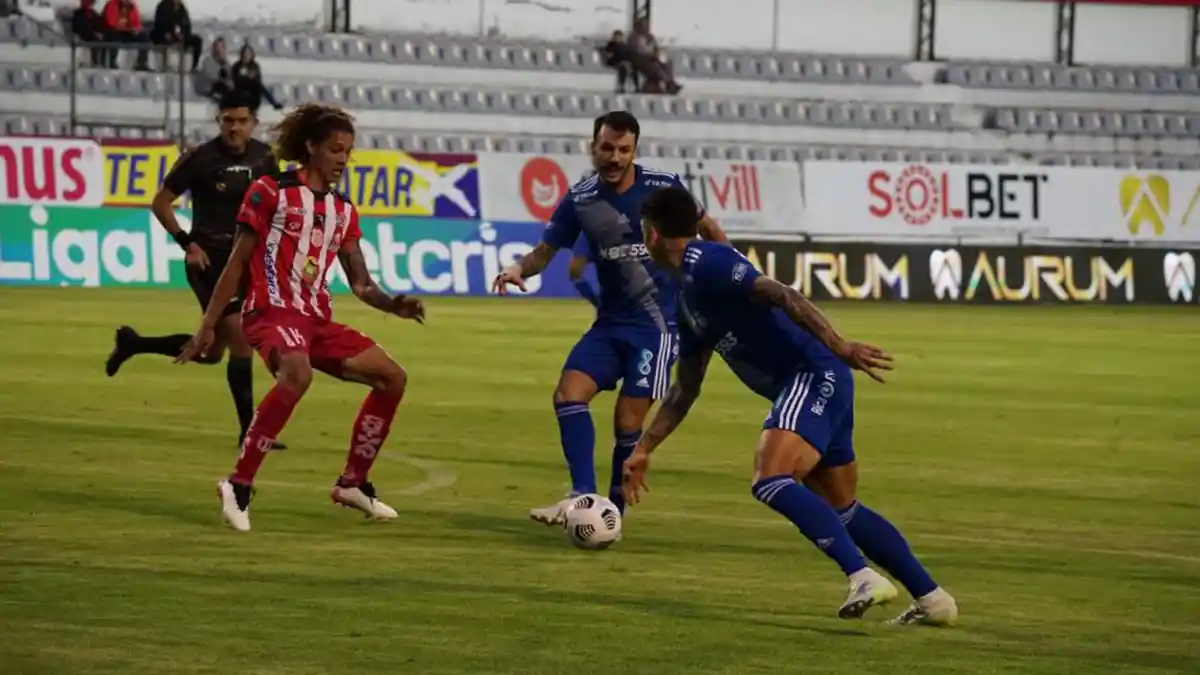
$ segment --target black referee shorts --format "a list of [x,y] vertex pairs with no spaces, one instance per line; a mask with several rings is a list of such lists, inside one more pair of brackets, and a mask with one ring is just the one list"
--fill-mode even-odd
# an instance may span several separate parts
[[[221,275],[231,254],[230,250],[222,250],[201,246],[208,257],[210,263],[208,267],[203,269],[190,265],[186,265],[188,283],[202,309],[206,311]],[[244,292],[240,288],[235,296],[226,307],[222,313],[222,317],[241,312]]]

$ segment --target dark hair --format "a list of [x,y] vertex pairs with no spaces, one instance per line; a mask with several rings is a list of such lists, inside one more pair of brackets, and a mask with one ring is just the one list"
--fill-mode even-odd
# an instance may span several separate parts
[[594,142],[598,138],[600,131],[603,126],[607,126],[617,132],[629,132],[633,134],[635,139],[635,145],[640,136],[640,125],[636,117],[627,111],[620,110],[618,111],[610,111],[596,118],[594,122],[593,138]]
[[218,103],[218,110],[223,111],[238,108],[252,108],[252,103],[249,93],[244,90],[238,89],[234,89],[222,95]]
[[303,164],[311,160],[306,142],[322,143],[337,131],[355,134],[354,117],[340,107],[309,103],[296,108],[285,116],[282,120],[271,127],[271,131],[276,137],[274,152],[277,158],[282,161],[293,161]]
[[659,234],[666,238],[693,238],[697,236],[700,213],[694,198],[687,190],[675,186],[659,190],[650,196],[641,207],[641,216],[648,220]]

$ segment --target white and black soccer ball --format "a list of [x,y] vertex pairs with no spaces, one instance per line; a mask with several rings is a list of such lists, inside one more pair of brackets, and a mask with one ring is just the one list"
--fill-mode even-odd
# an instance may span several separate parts
[[597,550],[608,548],[620,538],[622,522],[620,511],[610,499],[596,494],[584,494],[574,497],[566,510],[564,528],[572,542],[577,548]]

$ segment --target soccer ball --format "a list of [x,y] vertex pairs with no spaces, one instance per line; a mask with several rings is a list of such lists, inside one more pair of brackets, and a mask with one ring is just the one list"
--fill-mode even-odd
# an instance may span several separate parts
[[567,507],[565,518],[564,527],[573,544],[578,548],[594,550],[605,549],[617,541],[620,535],[622,522],[619,509],[611,500],[596,494],[586,494],[575,497]]

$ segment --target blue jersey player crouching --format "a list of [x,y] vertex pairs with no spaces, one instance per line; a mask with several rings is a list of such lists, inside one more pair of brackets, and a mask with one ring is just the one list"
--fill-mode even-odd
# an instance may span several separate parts
[[[687,194],[676,174],[646,168],[634,163],[641,128],[636,118],[624,110],[605,113],[594,121],[592,147],[594,172],[578,181],[558,205],[538,247],[498,275],[493,289],[502,294],[509,283],[524,289],[524,280],[541,272],[560,248],[572,247],[583,234],[600,284],[596,320],[568,355],[553,397],[563,451],[572,481],[571,495],[598,492],[594,458],[595,431],[588,405],[598,391],[620,389],[614,412],[614,444],[609,496],[622,511],[621,468],[635,446],[652,403],[666,393],[677,347],[675,325],[677,289],[672,277],[654,266],[645,249],[640,213],[643,202],[657,191],[671,186]],[[531,509],[530,518],[548,525],[561,524],[571,497],[546,507]],[[699,219],[698,231],[708,239],[726,240],[722,231],[693,200],[691,216]]]
[[677,380],[624,468],[624,487],[631,504],[638,503],[652,451],[678,427],[698,396],[712,352],[718,353],[746,386],[773,403],[763,427],[756,456],[753,496],[794,523],[804,536],[838,564],[849,579],[849,594],[838,613],[841,618],[859,618],[871,607],[892,601],[898,593],[892,583],[868,566],[863,554],[907,587],[915,602],[895,623],[948,625],[958,616],[954,599],[937,585],[915,557],[901,534],[885,519],[856,500],[857,470],[852,442],[854,386],[851,368],[862,370],[881,382],[880,370],[891,370],[891,357],[874,346],[844,340],[810,302],[795,290],[758,273],[745,257],[732,248],[695,240],[696,218],[689,193],[675,189],[658,192],[642,206],[648,252],[661,269],[667,270],[680,282],[680,348]]

